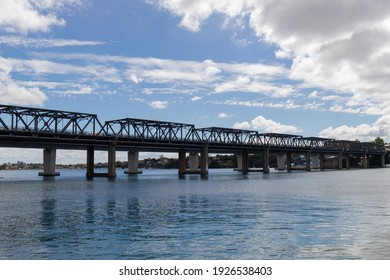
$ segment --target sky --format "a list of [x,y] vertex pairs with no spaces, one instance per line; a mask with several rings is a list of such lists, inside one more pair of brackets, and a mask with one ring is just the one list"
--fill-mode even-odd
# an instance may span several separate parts
[[[0,104],[17,105],[98,114],[101,121],[125,118],[137,118],[189,123],[199,128],[213,126],[352,140],[371,141],[379,136],[390,142],[390,0],[217,0],[0,0]],[[12,161],[16,158],[30,162],[41,160],[43,152],[35,150],[27,153],[17,150],[11,153],[3,148],[0,162]],[[79,152],[69,151],[58,154],[59,162],[75,161],[82,162],[84,157]]]

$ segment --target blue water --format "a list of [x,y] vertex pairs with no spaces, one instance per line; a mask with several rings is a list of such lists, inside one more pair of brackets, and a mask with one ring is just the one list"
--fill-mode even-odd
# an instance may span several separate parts
[[179,181],[176,170],[144,170],[144,174],[130,177],[118,173],[117,179],[97,178],[91,181],[85,180],[85,170],[61,170],[61,176],[51,180],[44,180],[37,176],[37,171],[0,171],[0,259],[256,259],[390,259],[390,168],[361,170],[297,172],[290,173],[273,171],[269,174],[255,173],[244,175],[228,170],[211,170],[207,179],[202,179],[197,175],[189,175]]

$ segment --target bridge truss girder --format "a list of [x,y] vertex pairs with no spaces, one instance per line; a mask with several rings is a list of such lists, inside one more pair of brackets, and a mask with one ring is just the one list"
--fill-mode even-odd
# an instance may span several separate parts
[[58,135],[61,134],[84,135],[95,135],[101,126],[97,116],[98,115],[81,113],[42,109],[16,106],[0,105],[0,126],[4,130],[11,131],[9,132],[40,133],[49,133]]
[[100,133],[101,135],[110,136],[114,136],[118,138],[123,138],[145,140],[153,140],[165,142],[199,141],[201,140],[195,131],[194,125],[180,123],[148,120],[129,118],[107,121],[106,121]]
[[211,127],[207,128],[196,129],[196,130],[200,136],[203,142],[210,143],[216,143],[224,145],[240,145],[259,146],[263,146],[264,144],[263,140],[259,137],[259,133],[256,131],[236,129],[223,128],[219,127]]

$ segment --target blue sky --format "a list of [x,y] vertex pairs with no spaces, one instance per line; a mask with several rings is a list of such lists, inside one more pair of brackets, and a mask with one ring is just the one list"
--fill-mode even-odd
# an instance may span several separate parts
[[219,126],[252,129],[264,132],[276,132],[366,141],[370,141],[379,136],[390,142],[390,100],[388,79],[390,72],[390,1],[348,0],[344,1],[328,0],[237,0],[233,1],[189,0],[0,0],[0,103],[94,113],[104,120],[130,117],[192,123],[199,127]]

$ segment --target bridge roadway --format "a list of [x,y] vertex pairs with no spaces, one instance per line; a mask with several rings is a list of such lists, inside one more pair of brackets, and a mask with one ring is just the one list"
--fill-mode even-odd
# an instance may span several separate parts
[[[144,151],[173,152],[178,153],[179,163],[179,176],[188,173],[198,173],[204,175],[208,174],[208,153],[216,153],[237,154],[238,165],[236,170],[249,173],[248,154],[262,154],[263,162],[262,172],[269,172],[269,160],[270,154],[277,154],[278,169],[292,170],[292,155],[305,155],[306,163],[305,169],[317,168],[326,169],[326,156],[336,159],[336,167],[342,169],[343,165],[349,168],[349,156],[357,156],[362,158],[361,167],[369,167],[371,159],[376,158],[380,166],[385,166],[385,149],[371,142],[350,141],[316,137],[304,137],[300,135],[273,133],[260,133],[256,131],[216,127],[198,128],[191,124],[127,118],[102,122],[98,118],[96,114],[91,114],[6,105],[0,105],[0,147],[25,148],[36,148],[43,149],[44,170],[39,174],[45,176],[55,176],[60,174],[55,171],[56,149],[87,150],[87,177],[103,176],[112,177],[116,176],[115,164],[116,160],[116,151],[127,151],[129,166],[127,174],[138,174],[138,153]],[[108,151],[108,174],[94,173],[94,150],[103,150]],[[189,169],[187,169],[187,152],[189,156]]]

